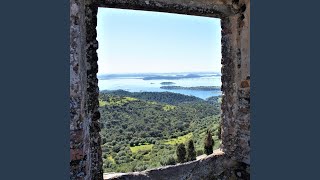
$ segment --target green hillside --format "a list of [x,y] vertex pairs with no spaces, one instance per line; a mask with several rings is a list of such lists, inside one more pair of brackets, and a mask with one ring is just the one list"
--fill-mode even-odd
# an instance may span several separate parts
[[99,100],[101,116],[101,120],[102,131],[101,129],[103,158],[104,163],[103,167],[105,172],[125,172],[138,171],[170,164],[174,164],[173,160],[176,159],[176,143],[186,143],[189,139],[193,139],[197,155],[203,154],[203,142],[207,129],[211,130],[215,144],[215,148],[219,147],[220,141],[217,137],[218,127],[220,119],[220,98],[211,98],[206,101],[196,97],[167,92],[133,93],[122,91],[107,91],[100,93]]

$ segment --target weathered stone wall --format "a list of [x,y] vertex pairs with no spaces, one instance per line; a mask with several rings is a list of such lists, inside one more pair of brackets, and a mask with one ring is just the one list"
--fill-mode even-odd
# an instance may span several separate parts
[[250,173],[250,169],[247,164],[235,161],[225,155],[221,154],[222,155],[211,155],[203,159],[182,164],[170,166],[163,167],[155,169],[139,172],[127,173],[112,177],[107,179],[118,180],[219,180],[245,180],[249,179]]
[[[222,88],[223,92],[222,107],[222,148],[225,154],[218,158],[212,157],[207,160],[214,163],[203,163],[195,162],[181,166],[170,167],[165,170],[153,170],[148,172],[148,176],[157,177],[162,177],[161,173],[172,171],[171,168],[175,168],[176,176],[172,179],[181,179],[184,173],[183,169],[192,169],[190,176],[184,179],[194,179],[197,177],[207,178],[234,179],[240,178],[235,175],[236,169],[244,166],[250,167],[250,68],[250,46],[249,42],[250,8],[250,0],[100,0],[96,1],[92,0],[70,0],[70,113],[71,117],[70,124],[70,179],[102,179],[102,162],[99,131],[100,131],[99,121],[100,115],[98,111],[98,95],[99,91],[98,87],[96,74],[98,70],[97,61],[98,59],[96,51],[98,44],[96,37],[97,13],[98,7],[110,7],[154,11],[185,14],[203,16],[216,17],[221,18],[222,34]],[[221,163],[229,161],[236,165],[228,166],[222,166],[225,170],[219,170]],[[213,172],[210,174],[205,174],[208,172]]]
[[84,48],[86,44],[82,42],[85,36],[84,16],[85,18],[84,7],[84,1],[71,0],[70,3],[70,117],[71,115],[70,124],[70,179],[84,179],[85,176],[88,175],[88,164],[90,163],[89,152],[89,137],[88,122],[87,103],[86,90],[87,84],[86,71],[85,50]]
[[95,40],[96,36],[96,11],[92,11],[92,7],[93,3],[91,1],[77,0],[71,0],[70,3],[70,113],[71,117],[70,122],[70,179],[103,179],[102,172],[102,162],[99,130],[100,132],[100,125],[98,121],[100,117],[100,114],[98,110],[98,95],[99,91],[97,85],[98,81],[96,74],[98,71],[96,50],[98,47],[98,42]]
[[223,18],[221,23],[222,29],[222,89],[224,94],[221,107],[222,109],[222,148],[225,153],[234,159],[240,161],[250,164],[250,86],[250,51],[249,26],[250,4],[249,0],[244,0],[240,1],[233,1],[233,7],[238,11],[236,14]]
[[85,17],[86,37],[85,41],[86,47],[86,54],[87,76],[87,81],[88,109],[90,116],[91,121],[89,126],[90,138],[90,156],[91,160],[90,167],[91,179],[102,179],[103,175],[102,166],[102,160],[101,140],[99,132],[100,132],[100,121],[99,123],[100,116],[100,112],[98,111],[99,103],[98,98],[99,92],[97,75],[98,71],[98,63],[97,65],[98,57],[96,51],[98,47],[98,42],[96,39],[97,34],[96,30],[97,22],[97,15],[98,7],[95,1],[86,0],[85,9]]

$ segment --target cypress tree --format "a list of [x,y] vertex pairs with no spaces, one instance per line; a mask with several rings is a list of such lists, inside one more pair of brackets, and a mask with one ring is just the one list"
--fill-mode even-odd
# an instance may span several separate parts
[[182,163],[186,161],[186,149],[184,144],[182,143],[180,143],[177,147],[176,153],[177,155],[177,162]]
[[208,155],[213,153],[213,148],[214,142],[212,138],[211,132],[208,130],[207,133],[207,135],[204,141],[204,150],[205,154],[206,154]]
[[189,161],[196,160],[196,152],[194,147],[194,143],[192,139],[188,141],[187,152],[187,160]]

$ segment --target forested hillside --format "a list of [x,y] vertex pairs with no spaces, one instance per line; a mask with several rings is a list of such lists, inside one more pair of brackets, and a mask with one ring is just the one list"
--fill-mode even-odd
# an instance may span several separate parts
[[118,90],[114,91],[103,91],[100,96],[102,97],[106,95],[125,96],[137,98],[143,100],[151,101],[155,101],[161,103],[165,103],[173,105],[182,103],[191,102],[204,102],[204,100],[200,98],[193,96],[189,96],[181,94],[168,92],[130,92],[122,90]]
[[215,142],[215,148],[219,147],[220,141],[217,136],[220,117],[220,97],[209,98],[207,101],[196,97],[167,92],[148,92],[132,93],[125,91],[119,90],[117,91],[107,91],[101,92],[99,98],[102,127],[101,133],[102,139],[102,146],[104,166],[103,167],[105,172],[123,172],[138,171],[170,164],[176,164],[176,147],[178,143],[187,143],[188,140],[192,139],[194,143],[197,155],[202,155],[205,135],[208,128],[212,133],[212,137]]

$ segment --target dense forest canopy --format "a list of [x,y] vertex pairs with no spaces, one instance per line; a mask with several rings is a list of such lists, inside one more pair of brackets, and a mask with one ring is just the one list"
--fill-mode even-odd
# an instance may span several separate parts
[[102,98],[107,95],[123,96],[132,97],[142,100],[150,101],[154,101],[160,103],[164,103],[172,105],[174,105],[182,103],[201,102],[205,102],[206,101],[202,99],[194,96],[189,96],[181,94],[169,92],[130,92],[122,90],[110,91],[106,90],[101,92],[100,95],[101,99]]
[[203,144],[208,130],[212,131],[212,137],[215,143],[214,149],[220,145],[220,141],[217,136],[220,119],[220,107],[221,97],[212,97],[205,100],[196,97],[167,92],[137,92],[133,93],[121,90],[115,91],[104,91],[100,93],[99,98],[102,131],[101,129],[103,158],[104,163],[103,167],[105,172],[124,172],[139,171],[147,169],[176,163],[176,149],[178,144],[182,143],[186,144],[190,140],[194,141],[194,146],[197,156],[204,154],[204,148]]

